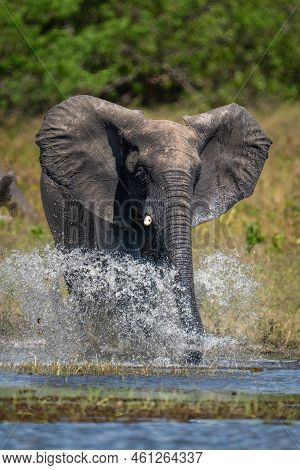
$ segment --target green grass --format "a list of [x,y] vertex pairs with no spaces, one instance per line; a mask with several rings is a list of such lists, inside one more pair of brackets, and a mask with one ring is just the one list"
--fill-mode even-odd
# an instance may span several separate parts
[[154,391],[123,389],[75,388],[50,388],[46,386],[38,390],[20,389],[0,389],[0,421],[45,422],[65,421],[78,422],[96,422],[124,420],[129,421],[157,419],[169,419],[181,421],[187,421],[193,419],[259,419],[278,422],[278,420],[291,421],[300,419],[300,395],[251,395],[231,393],[231,394],[204,392],[196,392],[182,393],[177,390],[171,391]]
[[[299,295],[300,209],[299,179],[300,173],[300,139],[298,130],[300,126],[300,108],[297,104],[293,105],[282,104],[276,107],[267,107],[252,111],[273,141],[269,158],[252,197],[238,204],[218,220],[200,226],[193,231],[193,243],[195,262],[204,253],[219,250],[227,252],[237,250],[243,262],[256,264],[256,278],[262,283],[256,308],[258,315],[254,318],[250,316],[239,317],[233,305],[221,318],[216,306],[205,300],[202,310],[203,320],[209,332],[222,335],[227,334],[248,339],[250,347],[257,346],[262,352],[279,352],[286,355],[294,355],[300,353],[300,299]],[[41,123],[41,118],[33,118],[25,120],[11,118],[0,128],[0,151],[1,167],[5,169],[15,169],[19,184],[39,215],[39,220],[33,223],[20,216],[11,221],[0,221],[0,244],[3,256],[11,249],[29,250],[38,245],[48,243],[52,240],[43,212],[39,191],[39,171],[38,150],[34,143],[34,137]],[[181,121],[183,114],[196,114],[200,111],[196,102],[184,104],[158,107],[146,110],[146,116],[162,119],[166,118]],[[0,309],[3,318],[7,315],[10,325],[16,321],[12,318],[14,312],[5,308],[2,301]]]

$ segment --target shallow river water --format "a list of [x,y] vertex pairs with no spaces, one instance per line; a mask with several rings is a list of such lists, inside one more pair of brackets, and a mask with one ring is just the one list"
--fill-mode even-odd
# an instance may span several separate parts
[[0,423],[0,441],[5,449],[147,449],[277,449],[298,449],[300,445],[300,421],[289,425],[264,423],[258,420],[200,420],[191,422],[162,421],[129,423],[116,422],[106,423],[60,423],[40,424],[22,423],[17,426],[13,423]]
[[[0,444],[5,449],[296,449],[300,447],[300,422],[284,423],[274,416],[274,420],[268,423],[258,420],[241,419],[237,420],[194,420],[187,422],[168,421],[164,420],[131,422],[81,423],[70,423],[66,422],[42,424],[26,423],[0,423]],[[253,366],[262,368],[257,372],[226,367],[217,369],[213,375],[207,374],[197,375],[181,376],[162,375],[156,376],[114,376],[110,375],[96,376],[71,376],[67,377],[23,374],[9,372],[0,374],[0,387],[15,387],[37,389],[48,386],[57,387],[76,387],[127,388],[143,390],[218,391],[227,392],[241,392],[265,394],[292,394],[299,393],[300,385],[300,361],[257,360],[251,362]]]
[[213,374],[203,371],[203,375],[192,374],[193,369],[191,367],[191,375],[185,376],[164,375],[161,371],[159,376],[137,376],[131,375],[127,376],[105,375],[68,376],[34,375],[18,373],[0,373],[0,387],[38,388],[44,386],[65,386],[73,387],[90,386],[112,388],[150,389],[155,390],[162,389],[188,391],[196,390],[207,391],[260,393],[293,394],[300,393],[300,361],[279,361],[257,360],[252,362],[253,366],[259,368],[259,372],[235,368],[217,368]]

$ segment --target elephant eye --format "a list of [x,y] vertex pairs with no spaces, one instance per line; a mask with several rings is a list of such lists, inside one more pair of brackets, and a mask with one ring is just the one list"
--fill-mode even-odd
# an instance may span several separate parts
[[142,182],[146,182],[147,178],[147,174],[144,168],[143,167],[139,167],[136,173],[136,177]]

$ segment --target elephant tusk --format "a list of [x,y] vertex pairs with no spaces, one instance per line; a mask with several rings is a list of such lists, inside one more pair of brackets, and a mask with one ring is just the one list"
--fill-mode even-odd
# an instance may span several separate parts
[[146,215],[144,219],[144,224],[145,226],[149,226],[151,224],[152,220],[151,216],[147,215]]

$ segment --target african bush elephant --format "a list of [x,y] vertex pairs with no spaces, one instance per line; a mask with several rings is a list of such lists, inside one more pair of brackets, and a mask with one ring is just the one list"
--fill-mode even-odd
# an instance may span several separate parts
[[11,188],[13,183],[14,183],[15,179],[14,173],[11,172],[7,173],[2,173],[0,170],[0,207],[9,204],[11,200],[12,196]]
[[[191,227],[218,217],[242,199],[251,195],[266,160],[271,143],[252,116],[242,107],[232,104],[196,116],[184,116],[185,125],[165,120],[145,119],[142,112],[131,110],[91,96],[76,96],[68,99],[50,110],[45,118],[36,140],[41,150],[40,160],[42,169],[41,190],[45,212],[56,244],[66,250],[76,247],[95,248],[102,250],[115,249],[158,260],[165,259],[176,267],[180,283],[186,290],[185,306],[189,313],[182,315],[183,325],[191,336],[203,333],[203,328],[195,297],[192,260]],[[195,351],[188,360],[199,362],[200,355]]]
[[0,170],[0,207],[6,205],[10,212],[13,216],[17,211],[30,219],[34,222],[38,221],[37,220],[37,215],[34,209],[24,195],[17,185],[15,175],[12,171],[5,173]]

